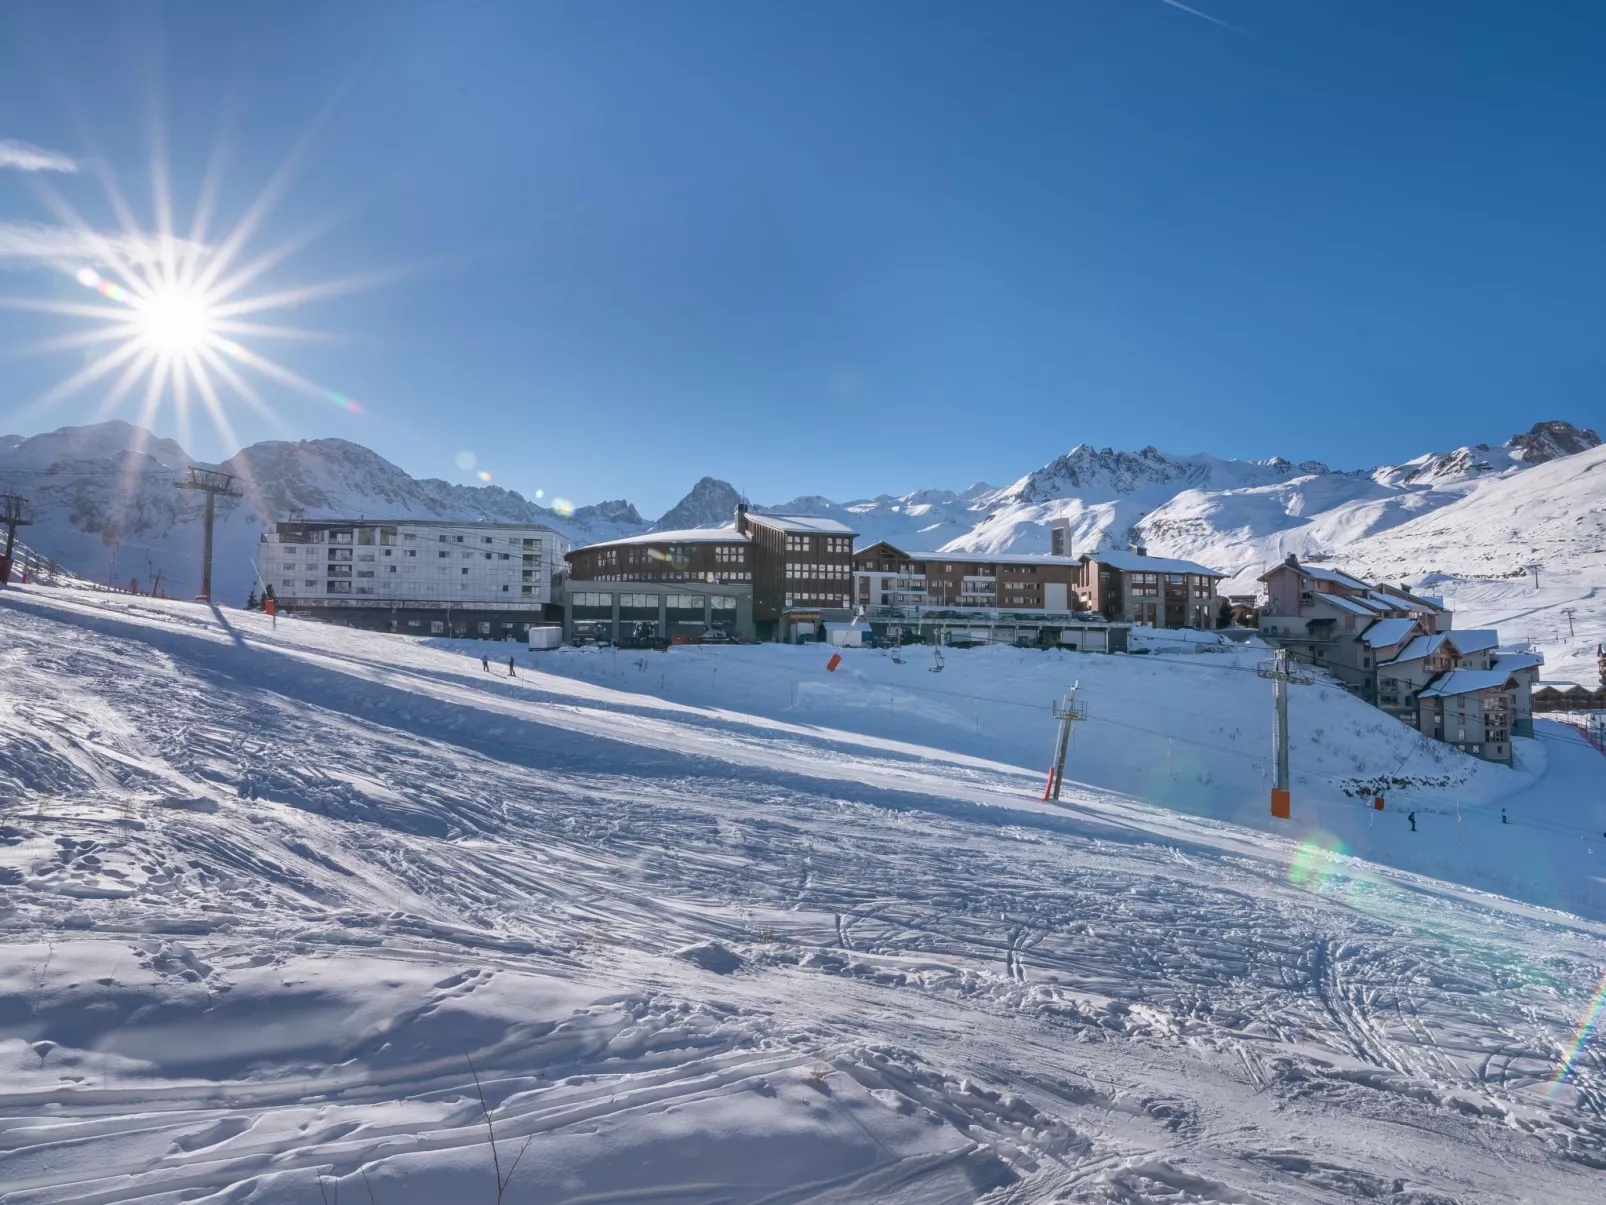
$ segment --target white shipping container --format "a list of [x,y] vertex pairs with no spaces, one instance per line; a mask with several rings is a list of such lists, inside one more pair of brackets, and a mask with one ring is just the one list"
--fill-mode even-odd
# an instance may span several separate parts
[[563,642],[563,634],[561,626],[549,625],[531,625],[528,631],[528,648],[533,651],[559,648]]

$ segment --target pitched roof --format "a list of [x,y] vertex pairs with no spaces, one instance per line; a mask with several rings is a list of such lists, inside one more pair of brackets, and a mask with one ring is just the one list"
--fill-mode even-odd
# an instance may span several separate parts
[[1291,554],[1288,559],[1274,566],[1256,580],[1264,581],[1274,573],[1285,568],[1290,568],[1301,574],[1314,580],[1325,581],[1359,591],[1368,591],[1370,587],[1368,583],[1338,570],[1300,563]]
[[1361,638],[1364,643],[1375,649],[1396,645],[1407,639],[1410,634],[1417,629],[1416,621],[1408,618],[1384,618],[1376,621],[1363,632]]
[[1463,655],[1497,647],[1499,643],[1498,631],[1492,629],[1453,630],[1450,634],[1457,650]]
[[1482,670],[1456,669],[1441,675],[1419,693],[1419,697],[1441,697],[1459,695],[1490,689],[1504,688],[1511,681],[1509,672],[1501,670]]
[[1417,594],[1402,586],[1394,586],[1387,583],[1379,583],[1374,589],[1378,592],[1387,595],[1391,595],[1415,603],[1424,605],[1440,611],[1444,610],[1444,602],[1442,597],[1422,595]]
[[1434,654],[1448,638],[1447,634],[1440,633],[1432,635],[1420,635],[1414,639],[1387,664],[1398,664],[1421,659]]
[[1150,556],[1131,552],[1108,550],[1099,550],[1079,557],[1065,559],[1094,561],[1122,571],[1177,573],[1186,573],[1224,578],[1227,574],[1188,560]]
[[1377,612],[1375,608],[1365,605],[1358,599],[1339,595],[1327,594],[1318,594],[1313,597],[1313,603],[1324,603],[1351,614],[1371,618],[1377,618]]
[[782,515],[750,511],[746,513],[748,519],[786,532],[857,535],[854,529],[836,520],[813,516]]
[[1501,652],[1495,658],[1494,667],[1501,670],[1513,671],[1538,667],[1544,664],[1544,658],[1542,654],[1534,653],[1525,653]]

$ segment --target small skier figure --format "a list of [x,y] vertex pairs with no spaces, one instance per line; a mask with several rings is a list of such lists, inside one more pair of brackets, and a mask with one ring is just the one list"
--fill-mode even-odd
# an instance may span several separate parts
[[508,675],[516,677],[514,657],[510,656],[508,659]]
[[1414,811],[1408,813],[1408,820],[1410,824],[1410,831],[1415,832],[1417,831],[1416,819]]
[[484,671],[489,672],[489,666],[488,657],[482,655],[482,667]]
[[1508,824],[1509,822],[1505,808],[1502,806],[1501,819],[1502,824]]

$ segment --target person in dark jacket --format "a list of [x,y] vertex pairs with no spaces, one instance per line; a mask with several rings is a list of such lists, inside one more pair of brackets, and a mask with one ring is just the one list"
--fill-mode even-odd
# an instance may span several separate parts
[[1408,813],[1408,820],[1410,824],[1410,831],[1415,832],[1417,831],[1416,819],[1414,811]]
[[508,675],[516,677],[514,657],[510,656],[508,659]]
[[482,655],[482,669],[488,672],[489,670],[489,664],[487,656]]

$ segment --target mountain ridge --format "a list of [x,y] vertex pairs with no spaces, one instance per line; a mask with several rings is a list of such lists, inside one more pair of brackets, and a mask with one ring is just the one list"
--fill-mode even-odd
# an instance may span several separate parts
[[[934,488],[841,501],[809,494],[752,509],[819,515],[852,525],[865,544],[884,538],[911,551],[1046,553],[1051,520],[1068,519],[1075,552],[1143,543],[1157,554],[1186,557],[1223,570],[1234,592],[1253,592],[1257,572],[1288,555],[1332,559],[1392,531],[1405,533],[1388,545],[1391,571],[1435,572],[1441,567],[1445,540],[1477,544],[1484,536],[1413,523],[1431,513],[1474,514],[1487,525],[1493,512],[1453,505],[1495,484],[1601,448],[1596,431],[1549,419],[1497,445],[1476,444],[1369,469],[1340,470],[1319,461],[1241,460],[1204,453],[1173,455],[1150,445],[1135,452],[1079,444],[1001,488],[979,482],[963,491]],[[220,598],[244,594],[255,579],[255,547],[265,522],[295,518],[396,517],[547,524],[578,544],[646,532],[727,525],[741,496],[730,483],[705,475],[674,505],[650,523],[624,498],[563,512],[499,486],[458,484],[434,477],[416,478],[364,445],[337,438],[253,443],[217,466],[242,478],[247,497],[219,502],[214,578]],[[28,532],[35,549],[90,579],[149,582],[159,570],[173,592],[188,592],[198,577],[200,499],[170,487],[194,461],[178,442],[114,421],[0,440],[0,487],[29,497],[41,520]],[[1523,531],[1505,537],[1527,548],[1543,545],[1549,534]],[[1562,542],[1583,556],[1585,541]],[[1553,507],[1541,522],[1560,523]]]

